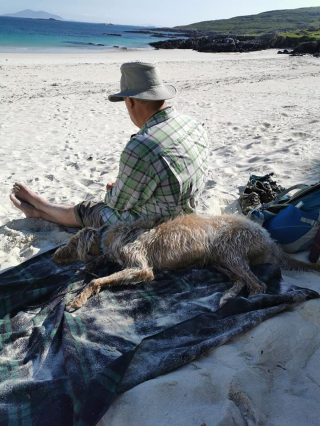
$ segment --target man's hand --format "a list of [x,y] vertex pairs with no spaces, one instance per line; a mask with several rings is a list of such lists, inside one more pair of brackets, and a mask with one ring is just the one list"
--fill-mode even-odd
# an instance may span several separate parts
[[106,188],[107,193],[109,191],[113,188],[115,183],[114,182],[112,183],[107,183]]

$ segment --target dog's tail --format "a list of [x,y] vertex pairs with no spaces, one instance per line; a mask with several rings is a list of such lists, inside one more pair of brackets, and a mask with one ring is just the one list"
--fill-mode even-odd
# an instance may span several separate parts
[[320,264],[309,263],[301,261],[294,259],[283,251],[280,246],[279,246],[275,243],[274,242],[272,249],[272,253],[274,257],[278,260],[279,266],[286,270],[311,271],[320,273]]

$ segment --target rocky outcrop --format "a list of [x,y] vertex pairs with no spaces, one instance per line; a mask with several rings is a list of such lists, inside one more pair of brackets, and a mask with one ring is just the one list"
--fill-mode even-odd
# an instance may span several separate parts
[[266,42],[257,38],[240,40],[234,37],[227,37],[221,38],[206,36],[194,37],[186,39],[174,39],[150,43],[150,45],[158,49],[192,49],[201,52],[244,52],[260,50],[266,48]]
[[270,33],[260,37],[246,36],[233,36],[223,37],[215,35],[205,35],[186,38],[171,39],[167,40],[149,43],[149,44],[157,49],[192,49],[201,52],[245,52],[256,51],[271,48],[294,48],[293,52],[288,52],[293,55],[312,54],[315,56],[320,56],[320,41],[310,41],[297,44],[292,44],[292,40],[288,40],[287,37],[280,36],[276,33]]
[[308,42],[305,42],[298,44],[298,46],[294,49],[290,51],[286,49],[282,51],[278,51],[278,54],[288,54],[292,56],[302,56],[306,54],[310,54],[316,57],[320,57],[320,41],[312,41]]
[[305,42],[298,44],[298,46],[294,49],[293,53],[304,54],[320,55],[320,40],[317,41],[313,41]]

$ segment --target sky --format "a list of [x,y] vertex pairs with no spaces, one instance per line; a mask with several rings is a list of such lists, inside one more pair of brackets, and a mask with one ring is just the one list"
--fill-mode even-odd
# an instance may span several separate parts
[[225,1],[217,0],[153,0],[108,0],[10,0],[0,0],[0,15],[19,12],[25,9],[39,10],[61,16],[65,20],[73,20],[80,21],[145,26],[171,26],[185,25],[197,22],[219,19],[226,19],[237,16],[250,15],[272,10],[290,9],[320,6],[320,0],[229,0]]

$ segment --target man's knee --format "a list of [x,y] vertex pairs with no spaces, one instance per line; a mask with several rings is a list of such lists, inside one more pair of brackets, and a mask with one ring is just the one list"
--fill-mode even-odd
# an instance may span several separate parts
[[105,203],[101,202],[85,201],[78,204],[74,207],[74,214],[77,221],[81,227],[90,227],[99,228],[103,226],[104,222],[101,216],[101,211],[106,207]]

